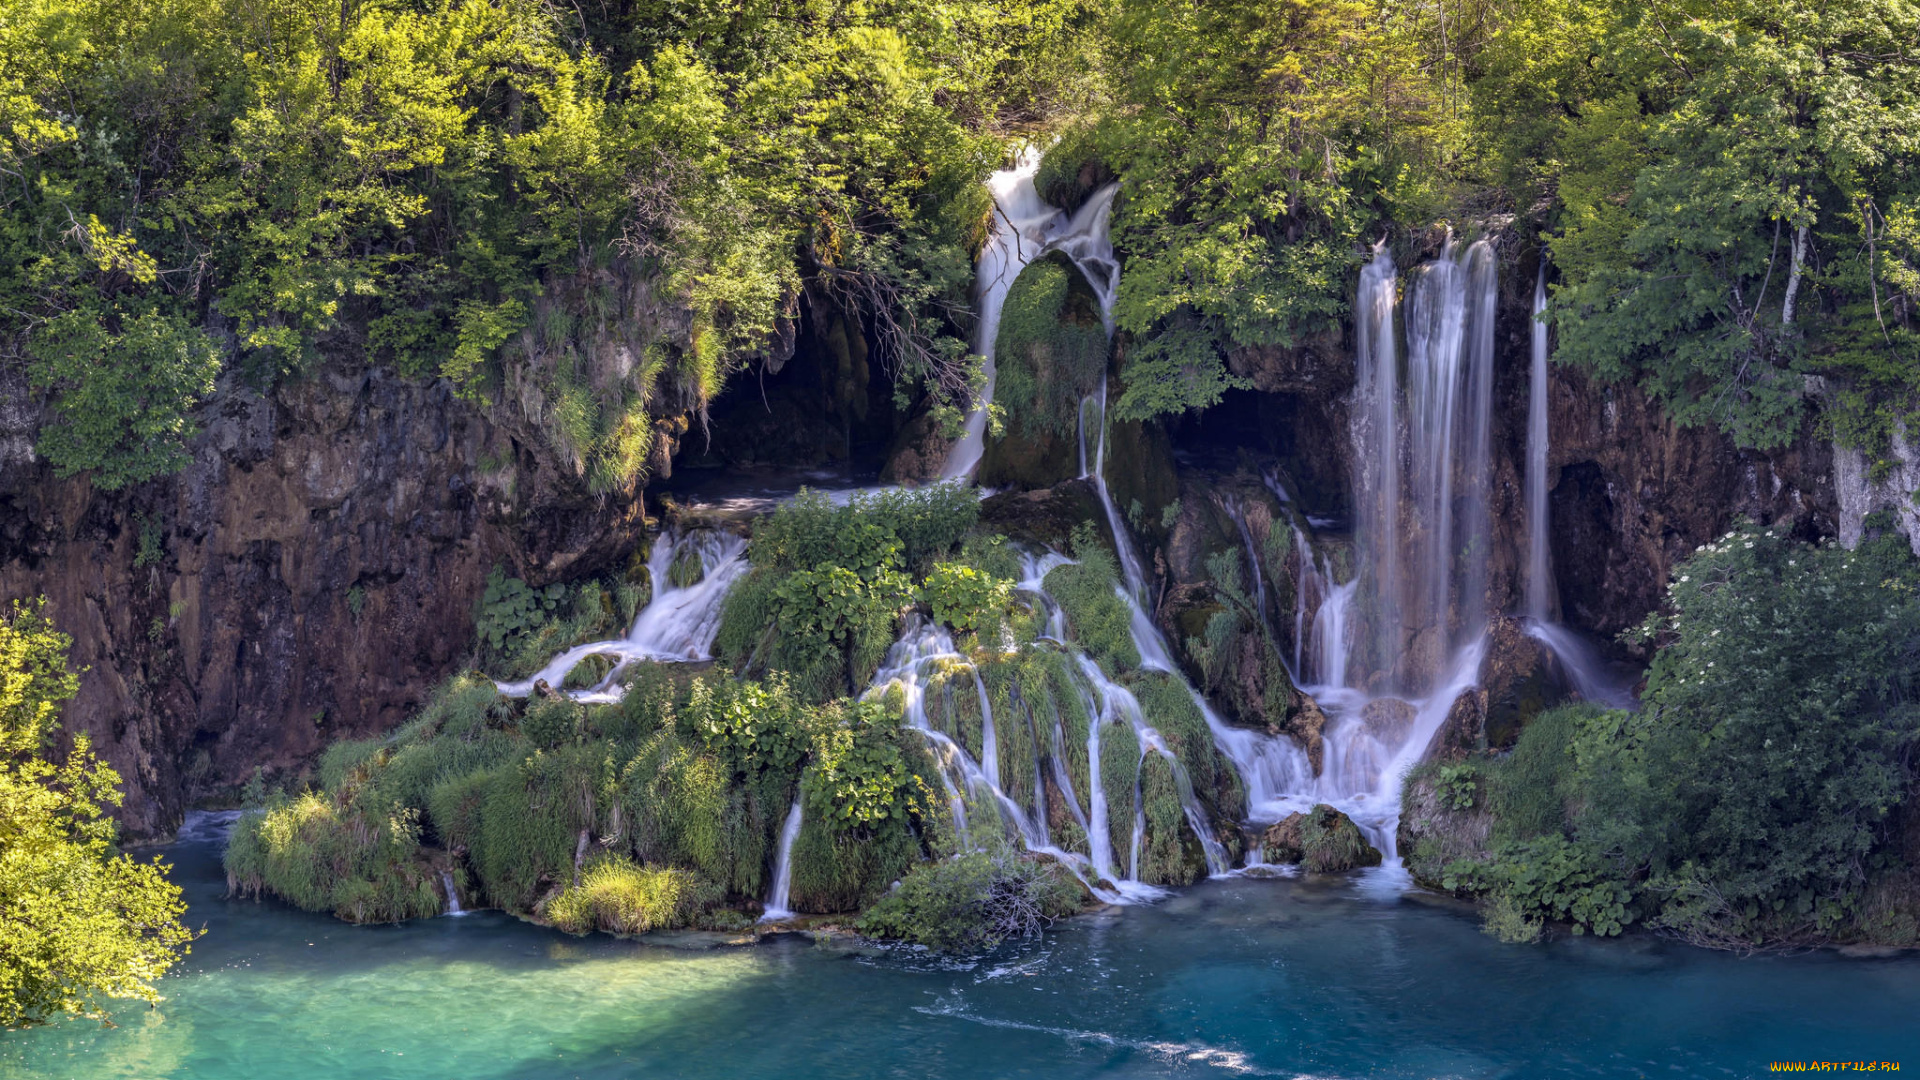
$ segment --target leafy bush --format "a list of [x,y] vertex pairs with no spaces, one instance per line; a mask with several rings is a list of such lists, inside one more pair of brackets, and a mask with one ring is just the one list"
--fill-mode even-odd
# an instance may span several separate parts
[[1761,527],[1731,531],[1676,567],[1667,603],[1635,635],[1659,645],[1638,713],[1573,706],[1545,713],[1525,730],[1511,756],[1488,767],[1495,848],[1484,860],[1449,865],[1450,887],[1491,895],[1509,923],[1560,918],[1603,934],[1637,920],[1708,945],[1756,945],[1818,940],[1843,933],[1860,918],[1869,870],[1885,858],[1889,820],[1912,784],[1907,762],[1920,731],[1913,695],[1920,672],[1920,615],[1914,561],[1898,538],[1867,543],[1857,551],[1801,544]]
[[1448,866],[1443,880],[1446,888],[1478,894],[1492,894],[1496,916],[1489,920],[1489,930],[1505,940],[1533,940],[1543,919],[1570,922],[1576,934],[1616,935],[1635,920],[1633,891],[1621,880],[1616,868],[1607,864],[1591,848],[1554,834],[1499,846],[1489,862],[1461,861]]
[[1469,763],[1450,763],[1441,765],[1436,774],[1436,790],[1442,804],[1455,811],[1472,809],[1476,800],[1478,783],[1477,770]]
[[520,722],[520,732],[535,749],[553,750],[580,737],[585,710],[576,701],[561,695],[534,699],[528,706]]
[[877,826],[891,817],[903,821],[910,811],[924,817],[931,808],[931,795],[924,782],[910,770],[899,746],[901,731],[898,714],[879,702],[864,700],[829,706],[813,742],[813,765],[802,781],[808,814],[842,829]]
[[535,590],[520,579],[507,577],[501,568],[495,567],[488,576],[476,625],[476,631],[482,643],[496,653],[501,653],[519,636],[531,633],[555,614],[566,596],[566,586],[557,583]]
[[931,608],[936,620],[958,631],[970,632],[988,625],[995,625],[1011,600],[1013,581],[995,578],[970,566],[957,563],[937,563],[921,588],[921,595]]
[[1004,847],[990,852],[968,852],[949,859],[917,865],[901,879],[899,885],[872,906],[858,924],[862,932],[875,937],[903,940],[940,951],[970,953],[988,950],[1009,938],[1030,938],[1078,907],[1078,886],[1055,863],[1033,860]]

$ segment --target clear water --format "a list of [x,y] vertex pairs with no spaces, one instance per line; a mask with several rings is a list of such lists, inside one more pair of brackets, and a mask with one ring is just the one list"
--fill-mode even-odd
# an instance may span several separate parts
[[175,872],[208,932],[180,973],[165,980],[165,1005],[124,1009],[113,1029],[75,1022],[0,1036],[0,1078],[383,1078],[872,1077],[935,1078],[1264,1075],[1334,1077],[1756,1076],[1774,1059],[1920,1061],[1920,959],[1851,960],[1828,953],[1742,958],[1647,939],[1506,947],[1480,934],[1472,914],[1427,899],[1369,899],[1367,879],[1214,881],[1161,903],[1070,921],[1040,944],[1009,948],[976,964],[941,964],[908,950],[863,954],[788,936],[754,948],[685,951],[599,937],[578,940],[490,913],[363,929],[275,905],[224,901],[214,843],[176,845]]

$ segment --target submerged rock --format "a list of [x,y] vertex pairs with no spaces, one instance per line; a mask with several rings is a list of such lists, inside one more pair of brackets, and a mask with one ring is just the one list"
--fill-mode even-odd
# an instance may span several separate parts
[[1305,869],[1316,872],[1338,872],[1382,864],[1382,854],[1368,842],[1348,816],[1328,804],[1318,804],[1306,813],[1295,813],[1269,827],[1262,839],[1263,860],[1270,863],[1298,863]]

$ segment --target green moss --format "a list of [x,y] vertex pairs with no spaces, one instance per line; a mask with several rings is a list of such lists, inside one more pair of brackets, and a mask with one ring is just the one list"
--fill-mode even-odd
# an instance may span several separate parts
[[1132,729],[1123,724],[1107,723],[1100,730],[1101,781],[1107,807],[1109,839],[1117,870],[1126,874],[1136,812],[1137,796],[1142,761],[1140,743]]
[[1241,781],[1231,766],[1218,751],[1205,718],[1186,686],[1164,671],[1140,671],[1128,676],[1127,683],[1138,699],[1148,723],[1156,729],[1185,768],[1195,790],[1218,818],[1237,819],[1245,815],[1245,797]]
[[1132,640],[1130,611],[1118,592],[1117,566],[1110,551],[1095,541],[1077,542],[1091,534],[1076,534],[1076,563],[1057,567],[1046,576],[1045,587],[1063,609],[1071,635],[1106,671],[1123,671],[1139,667],[1139,656]]
[[1054,750],[1065,764],[1077,798],[1084,809],[1091,803],[1090,774],[1087,746],[1091,718],[1087,701],[1073,675],[1071,658],[1062,651],[1047,649],[1030,653],[1044,670],[1044,692],[1050,713],[1058,722],[1059,735],[1065,741]]
[[1187,821],[1173,764],[1159,753],[1148,753],[1142,763],[1140,773],[1140,796],[1145,818],[1145,829],[1140,858],[1139,879],[1150,884],[1185,886],[1205,875],[1206,870],[1204,854]]

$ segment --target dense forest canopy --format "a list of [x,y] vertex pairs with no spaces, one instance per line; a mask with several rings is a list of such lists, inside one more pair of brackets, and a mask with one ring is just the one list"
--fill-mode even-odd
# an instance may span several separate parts
[[599,491],[639,481],[664,417],[699,413],[736,370],[776,354],[802,303],[831,303],[862,320],[901,397],[952,421],[978,390],[968,353],[970,262],[990,223],[982,179],[1022,140],[1053,147],[1040,185],[1058,198],[1088,163],[1124,182],[1112,229],[1126,266],[1115,321],[1132,339],[1120,413],[1141,418],[1209,405],[1236,382],[1225,361],[1238,348],[1295,346],[1341,327],[1368,246],[1447,224],[1468,232],[1510,223],[1550,248],[1562,360],[1643,384],[1684,422],[1719,425],[1747,445],[1780,445],[1817,419],[1822,433],[1879,448],[1912,405],[1920,291],[1920,8],[1908,0],[1722,3],[1612,0],[1157,3],[1147,0],[627,3],[215,3],[8,0],[0,9],[0,348],[53,402],[38,448],[58,467],[115,488],[178,468],[193,409],[224,373],[262,385],[348,355],[523,408]]

